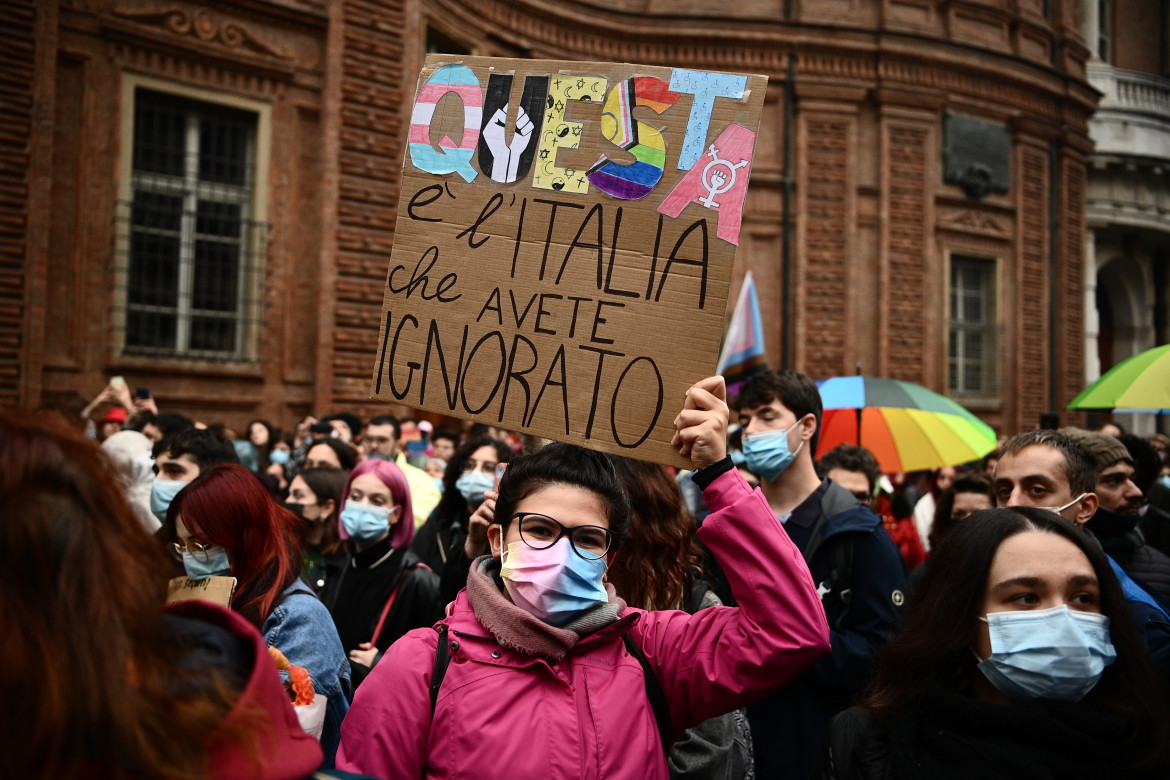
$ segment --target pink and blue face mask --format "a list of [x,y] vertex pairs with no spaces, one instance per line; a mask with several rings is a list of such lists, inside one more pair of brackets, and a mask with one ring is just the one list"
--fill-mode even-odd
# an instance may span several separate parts
[[564,626],[582,613],[608,601],[608,595],[603,584],[603,579],[608,567],[605,558],[586,559],[574,551],[569,539],[565,536],[546,549],[534,549],[521,540],[508,544],[501,556],[502,567],[501,574],[507,592],[513,603],[544,622],[554,626]]

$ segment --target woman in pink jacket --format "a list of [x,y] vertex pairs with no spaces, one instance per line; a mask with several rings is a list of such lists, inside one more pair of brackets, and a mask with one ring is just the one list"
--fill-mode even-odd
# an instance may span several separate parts
[[[667,778],[665,747],[687,728],[766,696],[797,675],[828,650],[828,631],[821,604],[801,554],[789,540],[760,492],[751,490],[726,455],[727,408],[722,377],[712,377],[691,387],[672,442],[697,467],[696,479],[712,512],[698,533],[723,566],[740,607],[712,607],[693,616],[681,611],[647,612],[627,607],[604,579],[629,516],[626,499],[612,466],[595,452],[557,443],[513,461],[502,481],[488,533],[492,554],[476,560],[450,615],[433,628],[413,630],[395,643],[359,690],[343,726],[337,767],[385,778],[426,777]],[[658,694],[658,719],[650,698]]]

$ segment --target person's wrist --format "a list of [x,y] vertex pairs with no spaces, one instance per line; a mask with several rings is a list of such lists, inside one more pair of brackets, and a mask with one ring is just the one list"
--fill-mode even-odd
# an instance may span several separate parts
[[720,460],[710,465],[695,471],[692,475],[692,479],[696,485],[705,490],[711,484],[719,477],[735,468],[734,462],[728,454]]

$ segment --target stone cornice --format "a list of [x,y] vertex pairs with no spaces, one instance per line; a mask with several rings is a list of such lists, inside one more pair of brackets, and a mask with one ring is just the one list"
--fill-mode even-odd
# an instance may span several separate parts
[[863,81],[903,89],[936,91],[962,98],[991,102],[1056,119],[1068,112],[1084,114],[1085,121],[1095,108],[1095,91],[1072,74],[1060,73],[1050,66],[978,48],[914,34],[863,31],[811,24],[794,25],[767,19],[752,22],[685,17],[606,14],[585,4],[526,3],[521,0],[479,0],[472,9],[460,0],[429,0],[428,7],[448,23],[476,31],[476,38],[496,41],[532,56],[609,61],[636,61],[657,66],[678,63],[680,50],[686,53],[686,61],[715,69],[764,73],[774,80],[784,78],[789,54],[797,58],[797,77]]
[[111,15],[125,17],[167,11],[180,11],[192,13],[199,8],[266,25],[273,25],[285,28],[300,28],[305,31],[323,32],[328,26],[327,0],[199,0],[195,2],[182,2],[178,0],[159,0],[155,2],[134,2],[130,0],[64,0],[61,5],[80,11],[100,15]]
[[291,81],[295,73],[295,63],[286,57],[258,53],[242,47],[231,34],[226,43],[217,39],[205,40],[195,36],[185,36],[172,30],[157,29],[131,21],[113,18],[102,18],[103,37],[113,43],[128,44],[135,47],[164,52],[168,55],[183,51],[202,61],[217,65],[229,70],[239,71],[241,64],[255,77],[277,81]]

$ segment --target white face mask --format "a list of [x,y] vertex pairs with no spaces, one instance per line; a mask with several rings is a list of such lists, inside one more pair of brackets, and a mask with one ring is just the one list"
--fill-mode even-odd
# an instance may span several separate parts
[[1088,494],[1084,492],[1068,503],[1060,507],[1036,507],[1038,508],[1047,510],[1059,514],[1078,503],[1088,495]]

